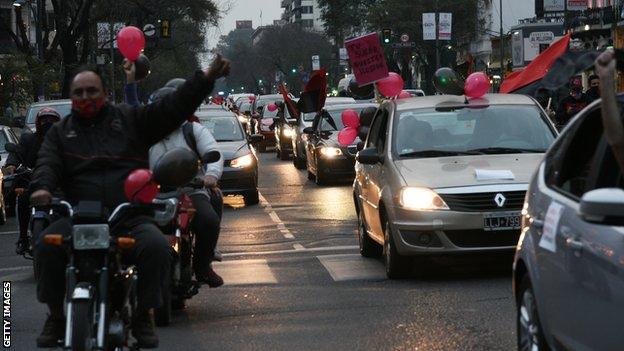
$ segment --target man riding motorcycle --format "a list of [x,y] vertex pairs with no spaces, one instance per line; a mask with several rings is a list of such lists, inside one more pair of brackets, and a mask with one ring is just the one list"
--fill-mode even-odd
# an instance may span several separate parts
[[[49,130],[41,148],[31,184],[33,205],[42,205],[51,202],[51,191],[60,190],[71,204],[86,200],[99,201],[110,211],[125,200],[123,181],[132,170],[148,167],[148,149],[172,132],[191,115],[213,88],[215,80],[229,74],[229,62],[218,55],[206,71],[199,71],[174,93],[153,104],[145,106],[114,105],[107,102],[107,95],[101,76],[94,69],[80,69],[71,81],[70,94],[72,101],[72,113]],[[137,243],[128,253],[128,259],[137,266],[139,273],[137,292],[138,298],[137,314],[133,317],[132,332],[138,343],[138,347],[149,348],[158,347],[158,339],[154,331],[152,310],[162,304],[162,285],[169,275],[170,259],[168,242],[150,218],[137,217],[125,222],[129,234]],[[63,300],[65,293],[65,269],[67,262],[67,253],[60,247],[47,244],[39,239],[35,251],[38,274],[37,289],[39,301],[47,304],[50,311],[42,332],[37,341],[38,347],[54,347],[63,336],[64,331]],[[71,220],[64,218],[51,224],[42,234],[58,233],[67,236],[71,230]]]
[[[36,130],[34,134],[26,131],[21,134],[19,144],[19,154],[10,153],[6,163],[5,171],[9,174],[13,174],[16,168],[21,164],[25,167],[30,168],[34,168],[37,160],[37,156],[47,132],[55,122],[58,122],[61,118],[60,114],[53,108],[49,107],[44,107],[36,114]],[[29,244],[27,235],[30,217],[30,213],[29,209],[30,205],[28,193],[17,197],[17,213],[19,224],[19,238],[16,244],[16,253],[22,256],[29,248]]]
[[[202,178],[204,187],[210,191],[198,191],[190,195],[194,207],[196,211],[191,224],[191,228],[195,234],[196,239],[193,260],[193,266],[197,281],[206,283],[213,288],[223,285],[223,279],[212,269],[211,262],[213,261],[220,231],[222,201],[215,201],[214,197],[223,198],[217,185],[223,171],[223,157],[218,161],[203,166],[197,176]],[[196,153],[199,159],[210,151],[219,151],[217,142],[209,130],[196,121],[195,115],[190,115],[186,122],[172,133],[156,144],[149,150],[149,159],[151,168],[164,153],[174,148],[186,148]],[[131,105],[139,105],[136,92],[135,73],[133,67],[127,62],[124,66],[127,80],[125,91],[126,102]],[[150,104],[158,101],[174,91],[186,81],[177,77],[171,80],[167,85],[153,93],[150,98]]]

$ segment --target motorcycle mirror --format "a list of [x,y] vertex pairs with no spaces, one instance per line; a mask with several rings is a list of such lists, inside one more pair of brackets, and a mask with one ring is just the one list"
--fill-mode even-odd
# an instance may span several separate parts
[[215,150],[205,153],[202,157],[202,163],[206,164],[210,163],[214,163],[220,160],[221,156],[220,152]]
[[5,150],[12,153],[18,153],[19,151],[19,146],[14,143],[11,143],[9,142],[5,144]]
[[154,180],[160,185],[164,187],[172,187],[176,188],[184,185],[190,182],[197,174],[199,164],[197,156],[190,150],[183,148],[176,148],[166,152],[156,163],[153,170]]

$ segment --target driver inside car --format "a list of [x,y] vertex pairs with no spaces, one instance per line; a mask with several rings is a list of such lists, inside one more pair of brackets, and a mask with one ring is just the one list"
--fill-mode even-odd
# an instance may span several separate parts
[[[71,80],[70,95],[72,102],[72,111],[70,115],[52,127],[47,133],[39,154],[31,185],[32,190],[31,201],[32,205],[45,205],[51,201],[53,191],[60,190],[72,205],[85,200],[98,201],[110,211],[122,203],[126,202],[123,183],[128,174],[133,170],[148,167],[148,149],[179,127],[197,108],[214,87],[215,80],[229,74],[229,62],[218,55],[206,71],[198,71],[177,90],[155,103],[144,106],[114,105],[107,101],[107,93],[100,75],[96,69],[80,68]],[[158,339],[154,330],[153,309],[162,305],[162,285],[169,273],[170,259],[168,242],[150,218],[136,217],[124,222],[130,235],[137,242],[127,255],[139,270],[137,313],[132,320],[132,334],[137,340],[137,347],[153,348],[158,346]],[[49,314],[41,334],[37,339],[37,347],[55,347],[64,334],[65,324],[64,316],[65,276],[67,253],[62,247],[50,245],[38,240],[35,252],[38,272],[37,291],[38,300],[48,306]],[[39,238],[49,233],[70,234],[72,227],[69,219],[65,218],[52,223]]]

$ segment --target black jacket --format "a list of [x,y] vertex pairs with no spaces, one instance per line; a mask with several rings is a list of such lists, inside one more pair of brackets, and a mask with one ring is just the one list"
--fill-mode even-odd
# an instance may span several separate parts
[[24,130],[21,135],[19,142],[19,154],[10,153],[6,161],[6,165],[11,165],[16,167],[22,164],[29,168],[35,168],[38,153],[44,139],[41,133],[36,132],[34,133]]
[[72,114],[52,127],[47,134],[40,151],[31,186],[32,191],[43,189],[50,191],[61,190],[69,201],[74,204],[81,200],[101,201],[109,210],[126,201],[123,188],[124,180],[131,171],[140,168],[149,168],[148,159],[148,149],[180,126],[197,108],[213,87],[214,82],[207,79],[203,72],[198,71],[194,76],[174,92],[154,103],[144,106],[116,105],[107,104],[94,119],[84,119]]

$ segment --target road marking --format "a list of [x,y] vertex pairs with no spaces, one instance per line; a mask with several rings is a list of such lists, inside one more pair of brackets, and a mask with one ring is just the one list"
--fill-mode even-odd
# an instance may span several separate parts
[[316,256],[321,263],[329,273],[334,281],[365,280],[373,280],[386,279],[385,269],[380,261],[362,257],[358,254],[337,254],[335,255],[330,255]]
[[296,244],[293,244],[293,248],[296,250],[305,250],[305,247],[302,245],[298,243],[294,243]]
[[266,208],[264,209],[272,220],[277,226],[277,228],[282,234],[284,238],[289,239],[295,239],[294,235],[290,232],[283,222],[279,217],[270,204],[263,195],[259,192],[260,204]]
[[260,284],[273,284],[277,283],[277,279],[269,267],[267,260],[263,259],[252,259],[248,260],[239,260],[233,261],[215,262],[212,264],[215,271],[221,275],[226,285],[237,285]]
[[291,249],[285,250],[261,251],[257,252],[246,252],[224,253],[223,252],[222,257],[233,257],[256,256],[266,255],[281,254],[304,253],[324,252],[329,251],[338,251],[355,250],[359,248],[359,246],[356,245],[352,246],[336,246],[326,247],[306,248],[295,250]]
[[0,268],[0,272],[8,272],[22,270],[28,269],[32,269],[32,265],[28,265],[30,266],[21,266],[5,268]]
[[0,235],[4,235],[15,234],[19,233],[19,231],[3,231],[5,232],[0,232]]

